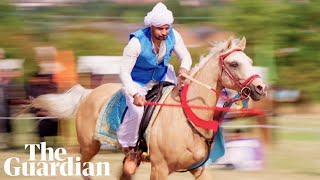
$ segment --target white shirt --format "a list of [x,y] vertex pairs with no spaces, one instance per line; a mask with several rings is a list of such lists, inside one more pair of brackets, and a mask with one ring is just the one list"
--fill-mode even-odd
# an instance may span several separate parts
[[[131,73],[134,66],[140,53],[141,53],[141,46],[139,40],[135,37],[133,37],[128,43],[124,50],[123,55],[124,60],[120,68],[120,78],[124,86],[124,89],[132,96],[140,91],[137,88],[136,83],[132,80]],[[180,67],[187,69],[185,70],[190,70],[192,63],[191,55],[190,54],[185,45],[181,36],[178,32],[173,29],[173,32],[175,37],[176,43],[175,43],[173,51],[177,56],[181,63]],[[158,62],[158,64],[162,62],[166,52],[166,45],[165,41],[162,41],[160,45],[159,53],[157,54]],[[155,52],[155,46],[153,43],[153,49]],[[154,82],[150,82],[148,83],[154,84]]]

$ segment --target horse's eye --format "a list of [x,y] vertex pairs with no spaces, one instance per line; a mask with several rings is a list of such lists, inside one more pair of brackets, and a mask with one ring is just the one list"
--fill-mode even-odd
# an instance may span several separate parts
[[231,67],[235,68],[239,66],[237,62],[233,62],[230,64],[230,68]]

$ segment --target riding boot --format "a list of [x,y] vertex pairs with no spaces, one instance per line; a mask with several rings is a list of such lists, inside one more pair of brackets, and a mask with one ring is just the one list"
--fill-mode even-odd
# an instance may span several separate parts
[[138,166],[140,165],[141,159],[140,157],[141,153],[140,151],[136,151],[135,148],[131,147],[127,148],[124,149],[124,150],[126,153],[125,157],[123,161],[123,173],[127,175],[134,175]]

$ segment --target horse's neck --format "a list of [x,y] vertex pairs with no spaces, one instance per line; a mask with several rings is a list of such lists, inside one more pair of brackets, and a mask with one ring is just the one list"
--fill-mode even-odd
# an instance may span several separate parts
[[[201,82],[210,86],[217,90],[219,93],[221,90],[221,86],[218,82],[220,72],[218,62],[218,60],[212,58],[217,58],[217,56],[212,56],[208,61],[199,71],[194,78]],[[191,82],[190,85],[187,98],[188,98],[189,104],[195,105],[208,106],[215,106],[217,103],[217,96],[214,92],[203,87],[198,84]],[[212,118],[214,113],[213,111],[197,109],[198,110],[194,109],[194,111],[200,118],[204,119],[208,119],[208,120]]]

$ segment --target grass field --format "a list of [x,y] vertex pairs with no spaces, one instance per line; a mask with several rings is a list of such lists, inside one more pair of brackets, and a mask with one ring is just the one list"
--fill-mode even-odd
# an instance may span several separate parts
[[[271,119],[272,123],[283,127],[302,128],[309,127],[314,129],[290,129],[272,129],[273,138],[272,143],[265,147],[265,164],[263,169],[259,171],[250,171],[224,170],[217,166],[209,166],[208,168],[212,179],[222,179],[226,180],[230,179],[251,180],[261,179],[264,180],[274,179],[289,180],[297,180],[304,179],[313,180],[320,179],[320,121],[316,116],[281,116]],[[110,163],[110,170],[111,176],[103,177],[96,177],[93,179],[117,179],[123,156],[122,154],[102,150],[97,157],[93,161],[98,162],[106,161]],[[35,125],[30,121],[22,121],[15,124],[20,131],[20,135],[16,136],[15,144],[20,146],[28,141],[36,141],[34,134],[30,131],[28,132],[29,127],[33,127]],[[2,166],[5,160],[10,157],[18,157],[21,159],[28,159],[29,155],[26,151],[21,148],[14,151],[3,150],[1,151],[0,160]],[[146,163],[141,165],[134,179],[149,179],[150,168],[150,164]],[[2,168],[0,170],[0,179],[42,179],[39,177],[24,177],[20,176],[16,177],[10,177],[5,174]],[[188,173],[173,173],[169,179],[193,179],[193,177]],[[72,130],[68,132],[70,133],[71,137],[67,138],[59,138],[58,142],[67,142],[74,145],[75,141]],[[75,149],[68,151],[68,155],[73,156],[79,155],[75,151]],[[82,179],[79,177],[58,177],[60,179]],[[74,122],[70,121],[64,126],[72,126]],[[41,177],[44,179],[56,179],[57,177]],[[245,124],[249,122],[238,122],[237,123]],[[53,142],[48,142],[49,144]]]

